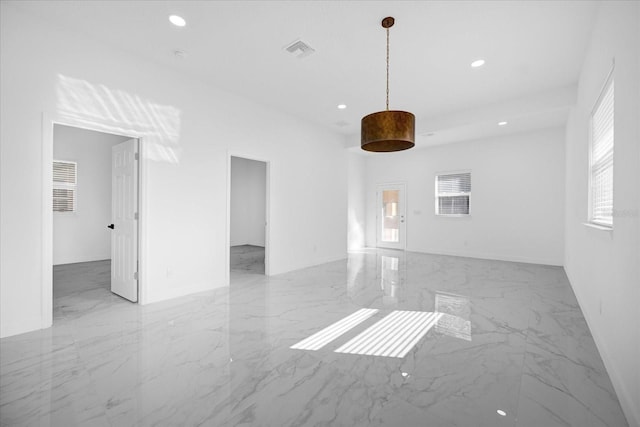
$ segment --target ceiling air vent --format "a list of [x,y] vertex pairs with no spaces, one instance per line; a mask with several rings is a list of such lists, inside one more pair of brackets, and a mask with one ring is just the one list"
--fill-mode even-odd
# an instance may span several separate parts
[[302,40],[297,40],[284,48],[287,52],[291,53],[299,59],[306,57],[314,53],[316,49],[314,49]]

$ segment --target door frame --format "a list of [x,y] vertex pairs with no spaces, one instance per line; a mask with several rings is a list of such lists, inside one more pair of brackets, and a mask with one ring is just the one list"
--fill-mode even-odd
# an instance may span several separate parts
[[145,132],[137,129],[122,130],[100,122],[93,122],[75,117],[44,112],[42,118],[42,214],[41,221],[42,231],[41,266],[42,270],[41,285],[41,296],[42,330],[53,325],[53,222],[52,201],[52,171],[54,136],[54,125],[62,125],[87,130],[120,135],[138,140],[139,163],[138,168],[138,304],[144,305],[148,294],[146,277],[147,241],[146,225],[147,211],[147,179],[148,159],[146,155]]
[[[407,242],[407,214],[408,198],[407,183],[402,181],[398,181],[394,182],[376,183],[375,198],[375,240],[377,249],[378,248],[402,250],[406,250]],[[395,186],[401,186],[402,193],[404,193],[401,199],[401,207],[404,213],[404,232],[401,232],[399,245],[385,246],[381,241],[381,236],[380,209],[379,202],[381,190],[387,187],[393,187]]]
[[227,150],[227,175],[226,214],[226,258],[225,281],[228,287],[230,284],[230,254],[231,220],[230,216],[231,200],[231,158],[236,157],[265,163],[265,217],[265,276],[270,276],[270,231],[271,227],[270,214],[271,161],[267,159],[254,156],[249,154]]

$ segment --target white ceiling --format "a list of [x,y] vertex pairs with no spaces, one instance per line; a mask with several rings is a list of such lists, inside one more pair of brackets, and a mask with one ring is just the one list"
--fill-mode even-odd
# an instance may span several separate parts
[[[592,1],[163,1],[55,1],[20,2],[19,7],[66,28],[84,34],[231,91],[350,136],[351,145],[358,145],[360,117],[385,108],[385,32],[379,22],[386,16],[394,16],[397,22],[391,30],[391,87],[390,108],[414,112],[419,144],[428,145],[563,124],[575,96],[575,88],[593,23],[597,3]],[[290,55],[282,48],[300,38],[317,51],[303,60]],[[187,26],[179,29],[168,22],[168,14],[181,14],[187,21]],[[472,69],[469,64],[478,57],[487,60],[484,67]],[[176,49],[185,50],[186,58],[178,59],[173,53]],[[502,120],[510,121],[507,126],[499,127],[495,124]],[[335,107],[342,102],[348,109],[339,110]]]

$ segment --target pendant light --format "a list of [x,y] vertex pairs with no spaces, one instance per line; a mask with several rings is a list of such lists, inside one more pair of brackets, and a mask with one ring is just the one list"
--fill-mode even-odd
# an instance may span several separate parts
[[415,116],[410,112],[394,110],[389,110],[389,28],[394,25],[394,17],[386,17],[381,21],[382,27],[386,29],[387,42],[386,71],[386,110],[370,114],[362,118],[361,123],[361,149],[373,152],[388,152],[401,151],[414,147],[415,143]]

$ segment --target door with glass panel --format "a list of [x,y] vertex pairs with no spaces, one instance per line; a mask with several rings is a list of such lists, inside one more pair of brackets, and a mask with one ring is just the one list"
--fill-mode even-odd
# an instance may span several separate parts
[[405,216],[406,198],[405,184],[384,184],[377,187],[377,212],[376,216],[377,230],[377,247],[397,249],[405,249],[406,243],[406,220]]

